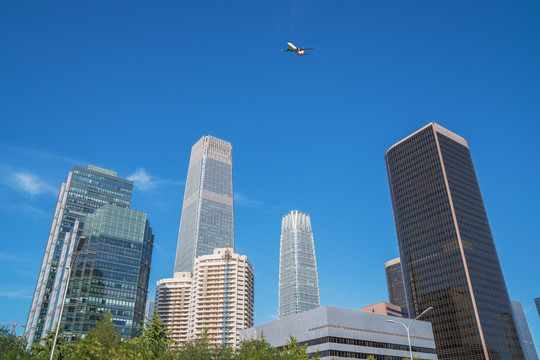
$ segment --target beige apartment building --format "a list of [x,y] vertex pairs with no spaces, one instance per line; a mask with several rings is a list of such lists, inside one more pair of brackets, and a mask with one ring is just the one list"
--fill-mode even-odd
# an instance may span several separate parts
[[176,342],[181,343],[188,340],[188,333],[189,311],[191,303],[192,285],[193,280],[191,272],[174,272],[174,278],[164,279],[157,281],[156,291],[155,308],[164,323],[171,332],[171,336]]
[[253,268],[246,256],[237,254],[232,248],[216,248],[211,255],[202,255],[195,260],[193,277],[189,272],[175,273],[175,278],[158,281],[156,292],[156,308],[162,319],[171,330],[173,339],[179,343],[199,337],[206,330],[212,344],[236,346],[240,330],[252,327],[254,322],[254,277]]

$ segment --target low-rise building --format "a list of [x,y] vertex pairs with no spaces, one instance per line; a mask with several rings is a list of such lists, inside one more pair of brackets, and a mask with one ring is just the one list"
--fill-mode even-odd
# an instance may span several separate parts
[[[389,316],[329,306],[325,306],[256,326],[240,332],[240,341],[260,337],[263,333],[266,340],[274,347],[285,347],[290,336],[294,336],[301,344],[307,344],[309,354],[315,354],[317,350],[322,360],[366,359],[369,355],[373,355],[377,360],[401,360],[409,357],[408,337],[405,328],[399,324],[387,322],[390,320],[398,322],[395,316]],[[437,359],[432,327],[429,322],[415,321],[410,330],[411,334],[410,338],[414,357],[430,360]],[[411,320],[405,319],[406,325]]]
[[383,301],[375,304],[366,306],[360,309],[364,312],[368,312],[377,314],[382,315],[386,315],[398,317],[406,317],[406,314],[404,314],[400,306]]

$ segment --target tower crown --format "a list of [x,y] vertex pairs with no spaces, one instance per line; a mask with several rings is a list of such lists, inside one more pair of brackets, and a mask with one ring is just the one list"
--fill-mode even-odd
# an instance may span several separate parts
[[310,216],[308,214],[300,212],[295,210],[283,216],[282,221],[282,232],[291,228],[301,228],[312,231],[311,230]]

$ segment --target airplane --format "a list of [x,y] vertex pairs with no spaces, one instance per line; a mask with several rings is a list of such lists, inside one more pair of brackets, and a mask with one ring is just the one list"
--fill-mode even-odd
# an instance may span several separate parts
[[305,55],[309,55],[309,53],[305,53],[306,50],[311,50],[315,49],[315,47],[311,48],[298,48],[294,45],[292,43],[288,42],[287,44],[289,47],[289,49],[283,50],[281,51],[284,52],[294,52],[298,55],[304,56]]

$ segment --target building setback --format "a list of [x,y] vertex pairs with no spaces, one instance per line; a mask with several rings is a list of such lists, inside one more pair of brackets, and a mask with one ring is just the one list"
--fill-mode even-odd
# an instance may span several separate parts
[[521,303],[517,301],[511,301],[512,309],[514,318],[516,325],[521,346],[525,356],[525,360],[539,360],[538,355],[530,331],[523,307]]
[[[61,291],[67,280],[67,272],[62,271],[66,262],[70,260],[74,245],[78,238],[77,232],[81,222],[86,215],[107,204],[123,208],[129,208],[133,186],[131,181],[119,178],[116,172],[89,164],[87,168],[76,166],[70,171],[66,180],[61,186],[46,245],[27,321],[25,332],[29,348],[34,341],[41,339],[46,335],[45,330],[51,330],[59,314],[58,308]],[[61,269],[61,275],[57,277],[57,269]]]
[[[407,334],[405,328],[398,324],[391,324],[387,320],[400,321],[394,317],[328,306],[323,306],[318,308],[281,319],[256,326],[240,332],[240,341],[264,336],[271,345],[278,348],[286,346],[290,336],[294,336],[301,345],[307,344],[307,352],[314,355],[318,350],[321,360],[364,359],[371,355],[378,360],[402,360],[409,357],[409,350]],[[411,328],[411,343],[414,357],[429,360],[437,359],[431,324],[423,321],[417,321]]]
[[399,257],[385,263],[385,272],[386,276],[389,300],[390,303],[400,306],[405,317],[408,317],[407,310],[408,308],[406,300],[404,284],[400,258]]
[[522,353],[512,315],[509,297],[491,231],[468,145],[465,139],[435,123],[431,123],[392,146],[385,156],[401,260],[410,318],[417,316],[425,309],[431,306],[435,309],[425,315],[425,319],[432,322],[438,357],[443,360],[502,359],[524,359]]
[[195,260],[194,273],[184,272],[176,272],[173,279],[164,279],[157,282],[156,297],[156,309],[164,322],[172,332],[172,338],[180,345],[186,341],[200,337],[206,329],[211,343],[215,345],[226,346],[237,346],[239,331],[253,326],[254,314],[254,277],[253,268],[246,256],[237,254],[232,248],[219,248],[214,250],[213,254],[200,256]]
[[233,186],[232,167],[232,147],[230,143],[211,136],[203,136],[192,148],[187,177],[180,224],[174,272],[192,272],[195,260],[199,256],[212,254],[215,248],[230,247],[234,248]]
[[385,315],[399,317],[403,317],[403,312],[400,306],[383,301],[378,303],[362,307],[360,311],[366,312],[373,313],[381,315]]
[[279,292],[279,318],[313,309],[320,306],[318,279],[314,242],[310,219],[309,215],[298,211],[293,211],[283,216],[282,221],[280,249]]

